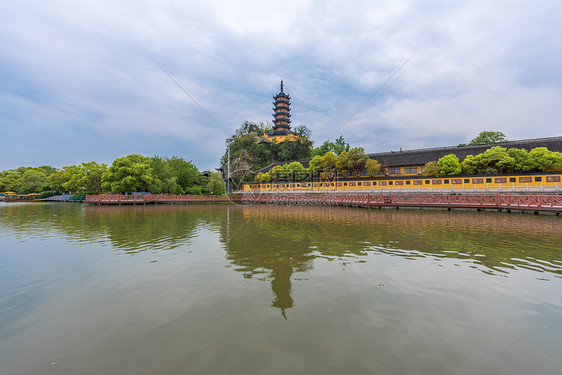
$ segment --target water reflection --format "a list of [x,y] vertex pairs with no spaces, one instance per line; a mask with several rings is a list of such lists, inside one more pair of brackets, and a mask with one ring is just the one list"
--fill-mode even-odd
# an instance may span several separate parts
[[455,259],[470,267],[491,275],[502,276],[521,268],[548,274],[536,277],[547,281],[550,276],[562,277],[562,255],[558,250],[562,226],[557,218],[513,215],[470,213],[457,213],[350,209],[333,207],[294,207],[257,205],[233,208],[241,211],[244,226],[238,234],[230,239],[226,248],[228,258],[245,277],[255,277],[270,280],[274,299],[272,306],[280,308],[284,317],[286,309],[293,306],[291,279],[296,272],[305,272],[312,268],[314,259],[340,260],[344,264],[360,262],[370,254],[384,254],[408,259],[431,258],[438,262],[444,258]]
[[80,244],[101,243],[112,247],[116,254],[137,254],[148,250],[158,252],[189,246],[194,237],[205,231],[216,234],[223,245],[227,261],[246,278],[253,278],[270,282],[273,295],[272,306],[281,310],[282,315],[286,318],[286,310],[294,307],[292,284],[296,273],[305,273],[313,268],[315,259],[337,260],[344,264],[362,262],[374,255],[384,255],[414,260],[428,257],[438,263],[445,259],[453,259],[458,263],[491,275],[509,277],[512,272],[523,269],[536,273],[536,278],[544,280],[562,277],[562,254],[559,250],[562,228],[560,218],[513,214],[349,209],[336,207],[282,206],[255,205],[249,206],[205,205],[121,206],[86,206],[75,204],[13,204],[0,207],[1,236],[12,236],[22,241],[31,239],[56,236]]
[[256,206],[242,208],[245,219],[256,219],[261,227],[273,227],[281,223],[283,237],[298,239],[306,233],[307,239],[318,248],[319,256],[334,256],[339,257],[364,255],[374,252],[415,259],[421,257],[468,259],[482,270],[494,274],[506,274],[511,269],[523,268],[550,273],[557,277],[562,276],[562,255],[559,250],[562,228],[562,223],[558,218],[488,213],[442,212],[346,209],[329,207],[301,207]]
[[4,204],[0,209],[0,224],[2,228],[0,236],[12,236],[22,241],[38,238],[61,237],[69,241],[85,245],[95,243],[107,244],[113,247],[117,253],[133,254],[149,250],[156,251],[171,250],[190,243],[190,239],[200,231],[208,229],[214,230],[224,221],[225,215],[224,207],[210,205],[189,207],[185,206],[86,206],[79,204],[52,203],[22,204]]
[[236,223],[241,228],[229,238],[226,248],[227,258],[234,266],[236,271],[242,272],[245,278],[257,277],[263,280],[271,279],[271,288],[274,295],[272,306],[280,309],[286,319],[286,309],[293,307],[294,303],[291,293],[292,289],[291,278],[295,272],[307,272],[312,266],[312,261],[315,257],[310,248],[309,227],[302,225],[297,227],[283,217],[273,218],[263,218],[258,215],[248,215],[248,209],[244,208],[241,216],[242,222]]

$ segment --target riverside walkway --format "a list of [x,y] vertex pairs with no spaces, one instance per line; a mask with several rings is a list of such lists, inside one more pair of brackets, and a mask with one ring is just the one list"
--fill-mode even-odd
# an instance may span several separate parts
[[542,211],[554,212],[558,215],[562,210],[562,195],[551,195],[529,194],[523,195],[501,194],[464,194],[460,195],[450,194],[338,194],[298,195],[260,194],[246,197],[241,201],[275,204],[306,204],[372,207],[382,208],[383,207],[446,208],[450,210],[455,208],[462,209],[494,209],[508,212],[512,210],[533,211],[537,212]]
[[86,196],[85,203],[103,205],[147,204],[204,203],[231,203],[249,204],[256,203],[294,205],[320,205],[343,206],[372,207],[378,208],[387,207],[441,208],[452,209],[490,209],[509,212],[514,211],[552,212],[558,215],[562,210],[562,195],[552,195],[530,194],[521,195],[507,194],[464,194],[460,195],[452,194],[260,194],[244,193],[246,194],[220,195],[92,195]]
[[93,204],[108,205],[144,204],[159,203],[165,204],[182,203],[212,203],[225,202],[240,201],[241,199],[236,195],[226,196],[228,195],[154,195],[148,194],[144,195],[129,195],[107,194],[100,195],[86,195],[85,203]]

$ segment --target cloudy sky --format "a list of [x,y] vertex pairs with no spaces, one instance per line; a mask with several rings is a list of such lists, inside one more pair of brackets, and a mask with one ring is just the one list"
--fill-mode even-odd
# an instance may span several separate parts
[[[0,169],[48,164],[58,167],[94,160],[107,163],[126,154],[179,156],[192,161],[202,170],[215,168],[224,149],[225,138],[245,121],[272,122],[272,96],[278,91],[281,78],[292,99],[292,125],[307,124],[317,145],[342,134],[351,145],[363,147],[369,152],[464,144],[483,130],[503,131],[510,139],[562,136],[562,4],[559,0],[393,1],[172,1],[105,1],[19,0],[0,3]],[[378,89],[398,70],[382,89]]]

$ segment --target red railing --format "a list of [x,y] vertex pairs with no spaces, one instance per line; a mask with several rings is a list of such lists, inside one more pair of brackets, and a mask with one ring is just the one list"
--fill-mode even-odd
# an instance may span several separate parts
[[527,195],[495,194],[490,195],[476,194],[453,195],[447,194],[413,194],[409,195],[401,194],[321,194],[314,195],[277,194],[247,194],[242,199],[243,203],[295,204],[349,205],[370,206],[421,207],[481,208],[532,209],[562,212],[562,195]]
[[101,195],[87,195],[84,203],[99,204],[114,204],[159,203],[194,202],[222,202],[239,201],[240,197],[233,195],[229,196],[223,195],[128,195],[106,194]]
[[95,204],[120,204],[200,202],[229,202],[298,205],[306,204],[311,205],[345,205],[372,206],[419,207],[482,208],[544,210],[562,212],[562,195],[527,195],[493,194],[489,195],[481,194],[464,194],[460,195],[446,194],[316,194],[312,195],[302,194],[256,194],[249,193],[229,196],[223,195],[90,195],[86,196],[85,202]]

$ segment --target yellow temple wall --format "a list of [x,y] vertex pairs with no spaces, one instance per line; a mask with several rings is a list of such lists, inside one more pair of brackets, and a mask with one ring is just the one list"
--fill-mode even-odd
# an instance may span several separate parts
[[264,137],[264,138],[268,140],[276,143],[286,141],[297,141],[299,138],[299,136],[294,134],[284,135],[275,135],[271,136],[265,132]]

